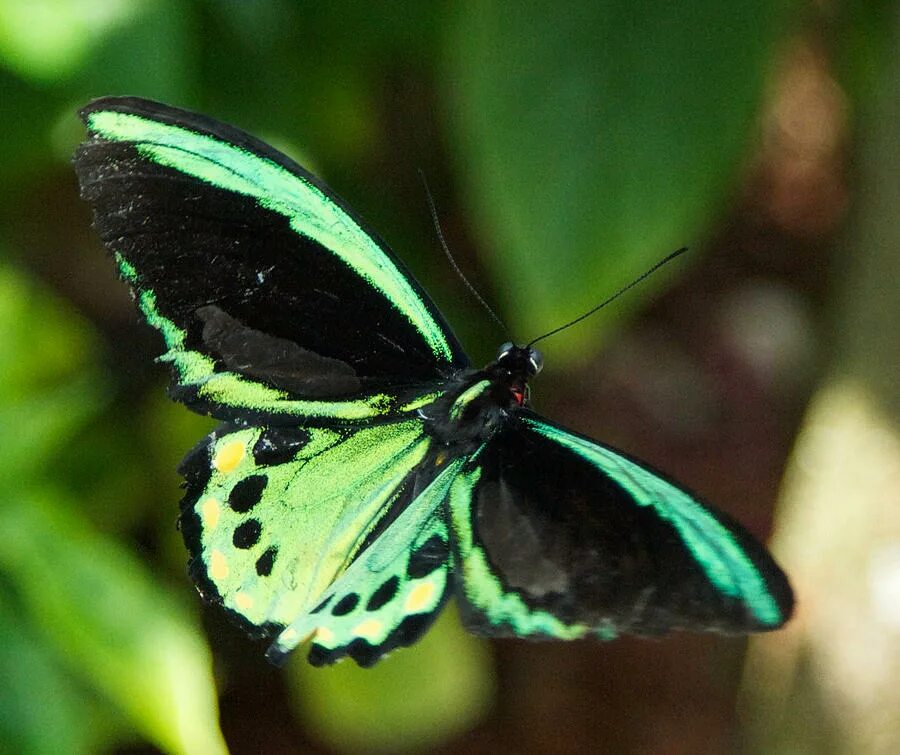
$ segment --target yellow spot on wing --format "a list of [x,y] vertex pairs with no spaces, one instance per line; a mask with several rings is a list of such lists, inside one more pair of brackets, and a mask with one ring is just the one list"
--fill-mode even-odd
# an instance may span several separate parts
[[210,557],[210,562],[209,573],[213,580],[223,580],[228,576],[229,570],[226,559],[223,553],[218,550],[213,550]]
[[253,598],[244,592],[237,592],[234,599],[236,607],[240,610],[243,611],[249,610],[253,605]]
[[213,466],[221,473],[226,474],[234,470],[243,459],[246,452],[243,441],[233,440],[222,445],[216,453],[213,459]]
[[367,619],[359,624],[353,629],[353,633],[357,636],[371,638],[369,639],[376,637],[381,631],[383,626],[382,622],[372,619]]
[[295,646],[306,642],[314,638],[317,632],[316,628],[307,631],[305,635],[301,637],[298,632],[294,627],[288,627],[278,636],[278,643],[284,646],[290,645]]
[[324,626],[321,626],[316,629],[313,641],[322,644],[326,644],[330,643],[335,639],[335,635],[331,630]]
[[221,510],[219,502],[214,497],[209,497],[202,502],[201,507],[202,517],[205,527],[211,530],[217,526],[220,516]]
[[419,612],[427,608],[436,590],[435,585],[431,582],[423,582],[415,587],[410,593],[406,599],[404,607],[405,611],[414,613]]

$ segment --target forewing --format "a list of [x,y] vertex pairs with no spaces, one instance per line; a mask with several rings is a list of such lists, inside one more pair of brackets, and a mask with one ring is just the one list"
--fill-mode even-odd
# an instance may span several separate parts
[[622,633],[657,634],[676,629],[738,633],[769,630],[781,626],[790,616],[794,599],[787,579],[765,549],[739,525],[656,472],[620,452],[570,432],[525,410],[515,415],[461,471],[450,494],[454,548],[462,576],[456,583],[468,625],[476,632],[525,636],[578,637],[593,633],[607,639]]
[[90,134],[75,154],[82,195],[93,204],[96,227],[105,245],[115,254],[147,320],[163,334],[174,371],[173,395],[196,409],[230,420],[282,415],[362,419],[389,414],[395,394],[407,401],[402,388],[434,384],[468,363],[459,345],[431,301],[387,247],[326,187],[284,155],[239,130],[198,115],[137,98],[108,98],[95,101],[81,112]]
[[271,636],[319,605],[332,584],[346,571],[380,523],[408,501],[417,481],[417,469],[425,457],[430,443],[420,421],[412,420],[350,431],[319,428],[253,427],[224,427],[212,433],[188,455],[180,468],[188,483],[179,524],[190,552],[190,571],[205,599],[222,605],[250,634]]

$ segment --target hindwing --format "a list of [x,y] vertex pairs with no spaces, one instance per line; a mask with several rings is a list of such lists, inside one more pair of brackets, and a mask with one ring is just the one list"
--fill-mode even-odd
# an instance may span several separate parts
[[523,410],[511,416],[506,424],[463,469],[453,485],[450,496],[454,548],[461,573],[456,585],[467,624],[475,631],[490,634],[570,638],[592,634],[608,639],[622,633],[656,634],[675,629],[740,633],[776,629],[789,618],[794,600],[786,577],[761,545],[738,524],[640,462]]
[[202,594],[212,602],[221,603],[251,634],[268,634],[316,607],[334,581],[342,575],[385,516],[406,504],[415,485],[417,467],[427,455],[429,441],[419,420],[411,420],[354,430],[272,427],[221,428],[210,435],[186,457],[181,470],[188,482],[179,524],[190,552],[190,570]]
[[191,555],[190,571],[206,600],[221,604],[242,627],[254,636],[277,636],[267,655],[278,664],[299,644],[312,638],[309,660],[316,665],[331,663],[347,655],[367,667],[396,647],[413,644],[431,624],[446,600],[451,582],[447,523],[443,503],[462,460],[451,461],[444,469],[429,456],[430,441],[418,420],[354,430],[273,427],[221,428],[212,433],[187,456],[181,468],[188,482],[179,522]]

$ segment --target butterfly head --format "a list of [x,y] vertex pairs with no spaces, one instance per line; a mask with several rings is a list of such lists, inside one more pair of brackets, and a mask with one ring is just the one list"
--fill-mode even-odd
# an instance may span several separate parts
[[532,346],[517,346],[510,342],[506,342],[498,349],[496,364],[503,369],[508,370],[510,374],[517,375],[527,380],[535,376],[543,369],[543,358],[541,352]]
[[519,346],[507,341],[498,350],[497,357],[492,366],[495,376],[499,379],[499,383],[509,390],[509,395],[514,405],[523,406],[527,404],[529,396],[527,381],[534,377],[541,371],[543,364],[543,358],[540,352],[530,345]]

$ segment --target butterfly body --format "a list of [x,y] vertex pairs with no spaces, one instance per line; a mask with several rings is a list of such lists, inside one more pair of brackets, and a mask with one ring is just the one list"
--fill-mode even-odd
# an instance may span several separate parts
[[530,406],[528,383],[542,368],[536,348],[504,344],[489,365],[477,370],[428,296],[389,248],[324,185],[289,158],[243,132],[198,114],[127,96],[97,100],[81,111],[90,135],[74,157],[82,194],[93,206],[96,227],[147,321],[162,334],[174,398],[223,422],[187,455],[180,469],[187,482],[179,522],[190,556],[188,569],[205,599],[221,606],[252,635],[273,638],[267,657],[279,663],[299,644],[310,641],[309,661],[328,664],[346,656],[368,666],[395,648],[417,641],[451,596],[456,597],[467,627],[486,635],[561,639],[659,633],[675,629],[740,633],[778,628],[791,614],[793,598],[787,579],[763,547],[736,523],[648,465],[539,416]]
[[500,347],[497,358],[480,371],[464,370],[448,383],[447,390],[432,404],[419,410],[419,415],[425,422],[426,432],[454,454],[471,453],[492,436],[510,414],[529,404],[528,381],[540,371],[543,358],[535,348],[506,343]]

